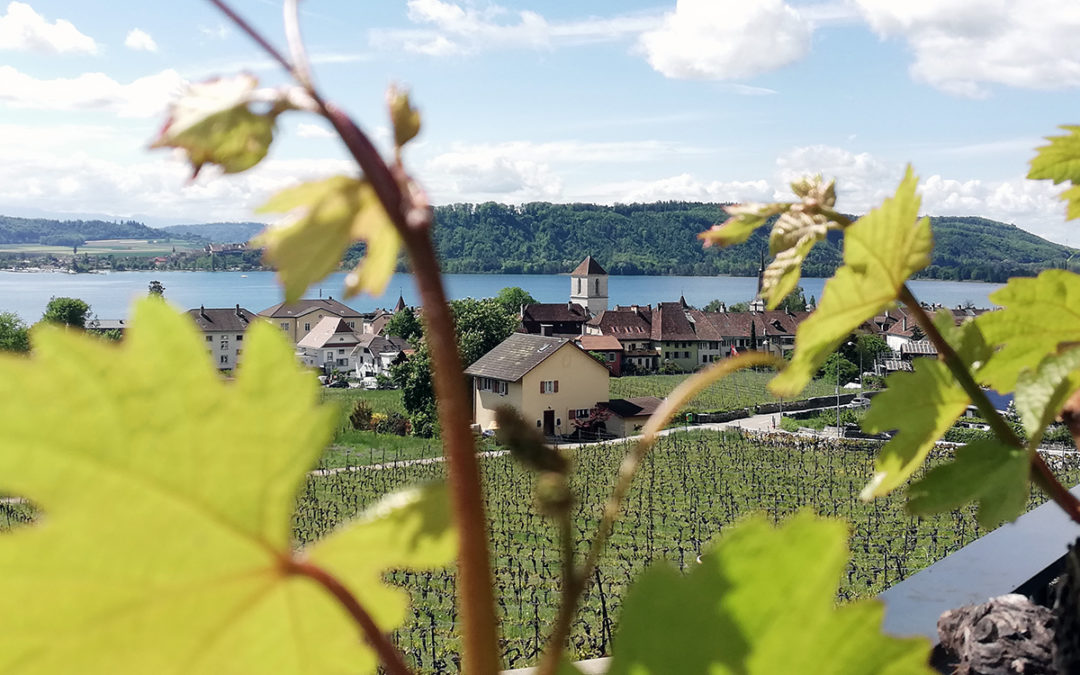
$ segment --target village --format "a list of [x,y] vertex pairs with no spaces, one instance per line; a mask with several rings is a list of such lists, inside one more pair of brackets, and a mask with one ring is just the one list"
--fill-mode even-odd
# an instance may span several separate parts
[[[811,311],[768,310],[760,297],[749,303],[748,311],[730,311],[720,302],[718,311],[705,311],[689,306],[684,299],[652,305],[608,306],[608,272],[590,255],[569,274],[570,288],[567,303],[532,303],[519,306],[517,331],[472,363],[464,364],[471,381],[474,431],[491,433],[496,427],[495,410],[509,404],[547,437],[567,438],[598,429],[606,438],[632,435],[661,403],[661,397],[649,396],[611,399],[608,378],[660,373],[691,373],[719,360],[748,351],[762,351],[784,358],[794,349],[796,330]],[[280,329],[295,346],[297,360],[319,373],[320,381],[331,387],[391,388],[390,369],[411,357],[416,347],[404,337],[388,333],[392,318],[400,312],[414,312],[400,296],[392,309],[362,313],[331,297],[276,304],[257,312],[241,307],[189,309],[187,313],[203,334],[209,358],[221,371],[232,371],[242,362],[245,332],[254,322],[265,321]],[[913,359],[938,355],[904,308],[893,308],[864,323],[856,333],[879,337],[887,346],[868,363],[860,363],[855,381],[836,385],[858,388],[864,374],[879,377],[898,371],[911,371]],[[957,325],[988,310],[961,307],[948,309]],[[123,320],[98,320],[95,330],[125,331]],[[927,311],[941,311],[941,307],[927,305]]]

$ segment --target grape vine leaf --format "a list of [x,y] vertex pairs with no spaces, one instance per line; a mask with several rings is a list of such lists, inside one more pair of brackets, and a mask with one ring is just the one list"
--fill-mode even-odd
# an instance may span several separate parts
[[0,535],[0,596],[11,611],[0,612],[0,671],[34,675],[184,672],[309,674],[374,671],[374,655],[341,605],[310,577],[290,573],[292,561],[316,565],[335,577],[368,608],[378,628],[389,632],[406,616],[406,594],[381,583],[385,568],[448,562],[455,548],[444,496],[434,487],[389,497],[352,525],[299,553],[292,550],[292,516],[295,498],[328,439],[335,412],[320,404],[316,380],[298,366],[286,339],[268,323],[252,325],[235,382],[226,384],[215,370],[193,323],[160,301],[144,300],[136,306],[128,335],[120,346],[48,325],[35,330],[32,358],[0,357],[0,394],[5,402],[4,424],[0,426],[0,493],[25,497],[42,510],[38,522]]
[[898,430],[895,436],[882,447],[875,462],[875,473],[861,493],[861,497],[867,500],[887,494],[902,484],[923,462],[935,443],[966,409],[971,401],[944,363],[930,359],[917,359],[912,373],[898,372],[887,377],[886,389],[873,398],[870,408],[862,419],[862,428],[869,433]]
[[692,675],[801,673],[889,674],[929,673],[930,643],[922,638],[897,639],[880,633],[883,608],[878,600],[861,601],[835,608],[837,583],[848,561],[846,525],[838,521],[822,520],[803,512],[776,529],[762,517],[751,518],[724,535],[689,574],[683,575],[663,563],[650,567],[631,588],[624,603],[609,675]]
[[1046,428],[1054,419],[1072,393],[1080,388],[1080,348],[1072,348],[1060,354],[1050,354],[1045,356],[1036,369],[1022,371],[1018,377],[1014,397],[1016,408],[1029,437],[1028,448],[1037,448],[1041,441]]
[[792,360],[769,384],[771,391],[778,396],[792,397],[801,391],[828,356],[855,329],[897,298],[908,277],[929,264],[933,241],[929,219],[917,217],[921,201],[916,192],[917,180],[910,165],[894,196],[844,230],[844,264],[826,284],[817,309],[797,328],[795,353]]
[[1005,287],[991,294],[990,300],[1004,309],[985,313],[976,319],[987,342],[998,348],[977,373],[979,381],[1001,392],[1014,391],[1019,374],[1024,370],[1037,368],[1044,355],[1058,352],[1061,345],[1080,342],[1080,275],[1062,270],[1046,270],[1034,278],[1011,278]]
[[924,515],[954,510],[973,500],[978,500],[977,520],[982,527],[991,529],[1004,522],[1014,520],[1024,512],[1029,494],[1029,480],[1030,458],[1025,450],[1004,445],[996,440],[977,440],[956,450],[954,461],[932,468],[924,478],[911,484],[907,491],[907,509],[915,515]]
[[775,309],[796,286],[801,276],[801,264],[815,244],[824,239],[829,229],[839,229],[840,225],[832,221],[820,212],[821,208],[833,209],[836,200],[835,181],[825,182],[821,176],[802,179],[791,184],[792,190],[803,202],[790,205],[790,209],[780,215],[771,232],[769,240],[770,252],[775,257],[763,273],[761,295],[767,300],[769,309]]
[[213,79],[205,82],[190,84],[179,98],[170,105],[168,118],[157,139],[151,144],[152,148],[172,147],[184,150],[193,169],[194,178],[206,163],[219,164],[225,173],[238,173],[253,167],[265,157],[272,142],[275,122],[278,115],[293,107],[284,93],[278,94],[265,112],[254,112],[251,106],[255,101],[258,81],[252,75],[241,74],[234,77]]
[[1068,133],[1066,135],[1046,137],[1050,144],[1037,148],[1037,155],[1032,159],[1028,178],[1034,180],[1051,179],[1055,185],[1068,181],[1073,186],[1062,193],[1059,198],[1067,202],[1067,219],[1074,219],[1080,216],[1080,126],[1072,125],[1059,127]]
[[292,216],[286,223],[270,227],[252,239],[252,245],[265,247],[265,259],[277,268],[285,290],[286,302],[293,302],[299,299],[311,284],[323,278],[336,269],[347,247],[354,241],[366,241],[367,249],[359,265],[346,279],[346,298],[365,290],[377,295],[382,293],[395,268],[400,247],[400,237],[367,181],[343,176],[336,176],[324,180],[306,183],[283,190],[258,209],[259,212],[288,213]]
[[387,92],[387,98],[391,121],[394,131],[395,146],[400,148],[417,135],[421,127],[421,119],[419,111],[411,105],[409,93],[392,85]]
[[729,218],[723,223],[715,225],[708,230],[699,234],[699,238],[704,240],[704,246],[708,247],[712,245],[729,246],[741,243],[747,240],[754,230],[765,224],[770,217],[786,212],[793,205],[789,203],[748,203],[723,207]]

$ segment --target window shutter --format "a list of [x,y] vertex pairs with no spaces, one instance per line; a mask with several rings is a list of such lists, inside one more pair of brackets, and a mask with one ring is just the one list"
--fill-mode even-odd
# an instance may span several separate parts
[[559,381],[555,379],[554,384],[554,393],[558,393],[559,389]]
[[541,381],[540,384],[540,393],[543,394],[544,392],[544,381]]
[[576,417],[576,413],[575,409],[569,409],[568,412],[568,419],[573,421]]

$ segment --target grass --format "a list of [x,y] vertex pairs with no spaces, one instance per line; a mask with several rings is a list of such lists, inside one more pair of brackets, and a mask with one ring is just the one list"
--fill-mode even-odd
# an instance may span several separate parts
[[[698,412],[718,412],[778,401],[767,389],[766,384],[773,376],[772,372],[739,371],[709,386],[683,410]],[[650,396],[664,398],[690,375],[656,375],[630,376],[610,379],[610,395],[611,399]],[[834,394],[834,386],[815,379],[797,399],[801,399]]]
[[324,388],[322,392],[322,402],[338,405],[340,412],[337,430],[339,434],[343,431],[352,429],[348,419],[357,400],[365,400],[371,407],[373,412],[387,414],[394,412],[405,415],[406,411],[402,402],[402,394],[400,390],[335,389]]
[[[750,513],[763,512],[776,521],[806,508],[850,524],[852,560],[840,580],[839,601],[870,597],[981,536],[972,505],[932,517],[915,518],[905,512],[903,490],[866,504],[857,496],[873,472],[874,457],[879,445],[872,442],[745,435],[698,430],[663,438],[641,470],[594,582],[572,627],[568,654],[575,659],[607,654],[623,600],[630,583],[650,564],[663,563],[684,571],[695,564],[696,556],[729,526]],[[560,550],[553,525],[534,510],[531,497],[533,476],[507,457],[481,459],[497,596],[503,636],[502,651],[505,668],[520,667],[535,663],[557,608]],[[456,578],[450,569],[430,572],[392,571],[388,577],[413,595],[409,622],[395,634],[395,640],[421,673],[456,672],[460,647],[454,598]],[[317,538],[390,491],[423,481],[443,479],[442,463],[310,477],[294,520],[294,538],[301,544]],[[575,495],[574,529],[578,556],[584,552],[626,448],[624,444],[580,448],[574,452],[575,470],[571,485]],[[1080,456],[1047,457],[1067,486],[1080,480]],[[951,451],[934,450],[930,465],[949,459]],[[1043,502],[1042,494],[1033,493],[1029,506]]]

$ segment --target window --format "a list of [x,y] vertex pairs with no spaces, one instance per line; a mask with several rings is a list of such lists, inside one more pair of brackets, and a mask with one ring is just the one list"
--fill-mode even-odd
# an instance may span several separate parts
[[304,326],[304,330],[307,331],[305,332],[310,331],[310,323],[305,323]]
[[241,334],[237,335],[236,336],[236,341],[238,341],[238,342],[243,340],[243,335]]
[[212,342],[212,337],[211,335],[207,335],[205,338],[205,341],[208,342]]
[[552,381],[540,381],[540,393],[545,394],[558,393],[558,383],[557,379]]
[[600,292],[600,280],[596,278],[595,283],[595,292],[598,296]]
[[350,328],[355,329],[355,323],[354,321],[350,321],[346,323]]
[[338,353],[339,355],[343,355],[345,352],[345,350],[343,349],[338,349]]
[[222,364],[227,364],[228,362],[228,356],[226,355],[221,355],[218,361]]
[[572,420],[575,419],[579,419],[588,418],[591,413],[590,409],[570,409],[568,412],[568,418]]
[[241,349],[237,349],[236,351],[236,355],[239,359],[240,354],[241,356],[242,351]]
[[613,362],[616,360],[616,356],[615,352],[607,352],[607,361],[609,362]]
[[282,330],[288,332],[289,328],[289,323],[287,322],[281,322],[279,325]]
[[508,383],[503,381],[492,378],[485,378],[477,378],[476,383],[477,389],[480,391],[491,391],[499,395],[506,395],[508,392]]

